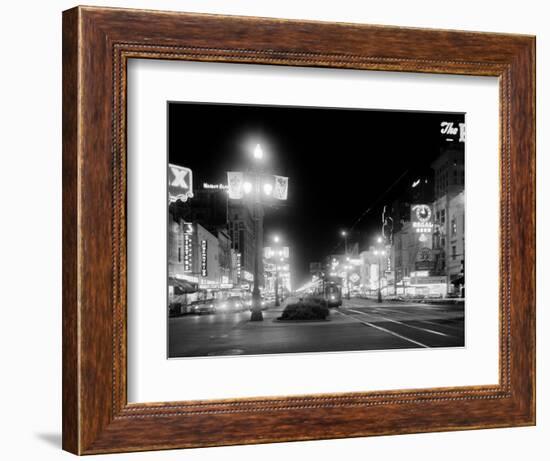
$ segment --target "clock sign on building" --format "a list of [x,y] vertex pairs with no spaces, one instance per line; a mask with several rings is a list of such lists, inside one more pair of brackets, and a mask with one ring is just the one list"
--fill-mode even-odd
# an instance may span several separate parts
[[419,235],[419,241],[423,242],[427,241],[427,236],[432,234],[433,230],[433,216],[432,211],[430,206],[425,204],[416,204],[411,207],[411,221],[414,232]]

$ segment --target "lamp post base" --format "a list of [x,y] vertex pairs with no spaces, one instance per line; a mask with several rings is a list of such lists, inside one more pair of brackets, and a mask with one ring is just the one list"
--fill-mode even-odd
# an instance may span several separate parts
[[250,321],[263,321],[263,314],[261,310],[253,310],[251,314],[251,316]]

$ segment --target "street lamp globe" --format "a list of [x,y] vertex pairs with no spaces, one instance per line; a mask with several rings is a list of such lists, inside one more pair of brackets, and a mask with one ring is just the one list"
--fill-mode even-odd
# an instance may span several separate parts
[[269,183],[265,183],[267,184],[264,184],[264,193],[267,195],[271,195],[271,194],[273,190],[273,185]]
[[341,235],[344,237],[347,236],[347,232],[345,231],[341,231]]
[[255,159],[260,160],[263,158],[263,151],[260,145],[261,144],[256,144],[256,146],[253,153]]
[[382,243],[382,237],[378,237],[377,240],[378,243]]

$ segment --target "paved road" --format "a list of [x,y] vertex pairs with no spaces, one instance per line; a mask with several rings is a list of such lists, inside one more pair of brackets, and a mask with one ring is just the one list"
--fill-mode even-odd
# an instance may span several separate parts
[[464,307],[463,303],[456,305],[412,303],[376,303],[369,300],[354,299],[345,301],[344,306],[337,312],[341,315],[352,317],[370,327],[401,339],[411,347],[455,347],[464,345]]
[[390,302],[378,303],[372,300],[352,299],[344,301],[342,308],[332,309],[328,321],[306,322],[282,322],[277,320],[282,309],[271,308],[264,312],[264,322],[249,322],[250,312],[196,316],[186,316],[169,319],[169,357],[186,357],[255,354],[274,354],[298,352],[325,352],[438,347],[459,347],[464,345],[464,304],[452,305]]

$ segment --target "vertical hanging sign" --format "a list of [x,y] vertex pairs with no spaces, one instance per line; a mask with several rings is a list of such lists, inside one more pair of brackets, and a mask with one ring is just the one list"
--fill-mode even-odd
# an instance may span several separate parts
[[183,236],[184,258],[184,271],[189,273],[192,269],[192,232],[193,228],[191,223],[183,223],[183,229],[184,233]]
[[207,271],[207,241],[205,240],[201,240],[201,276],[203,277],[207,277],[208,272]]

